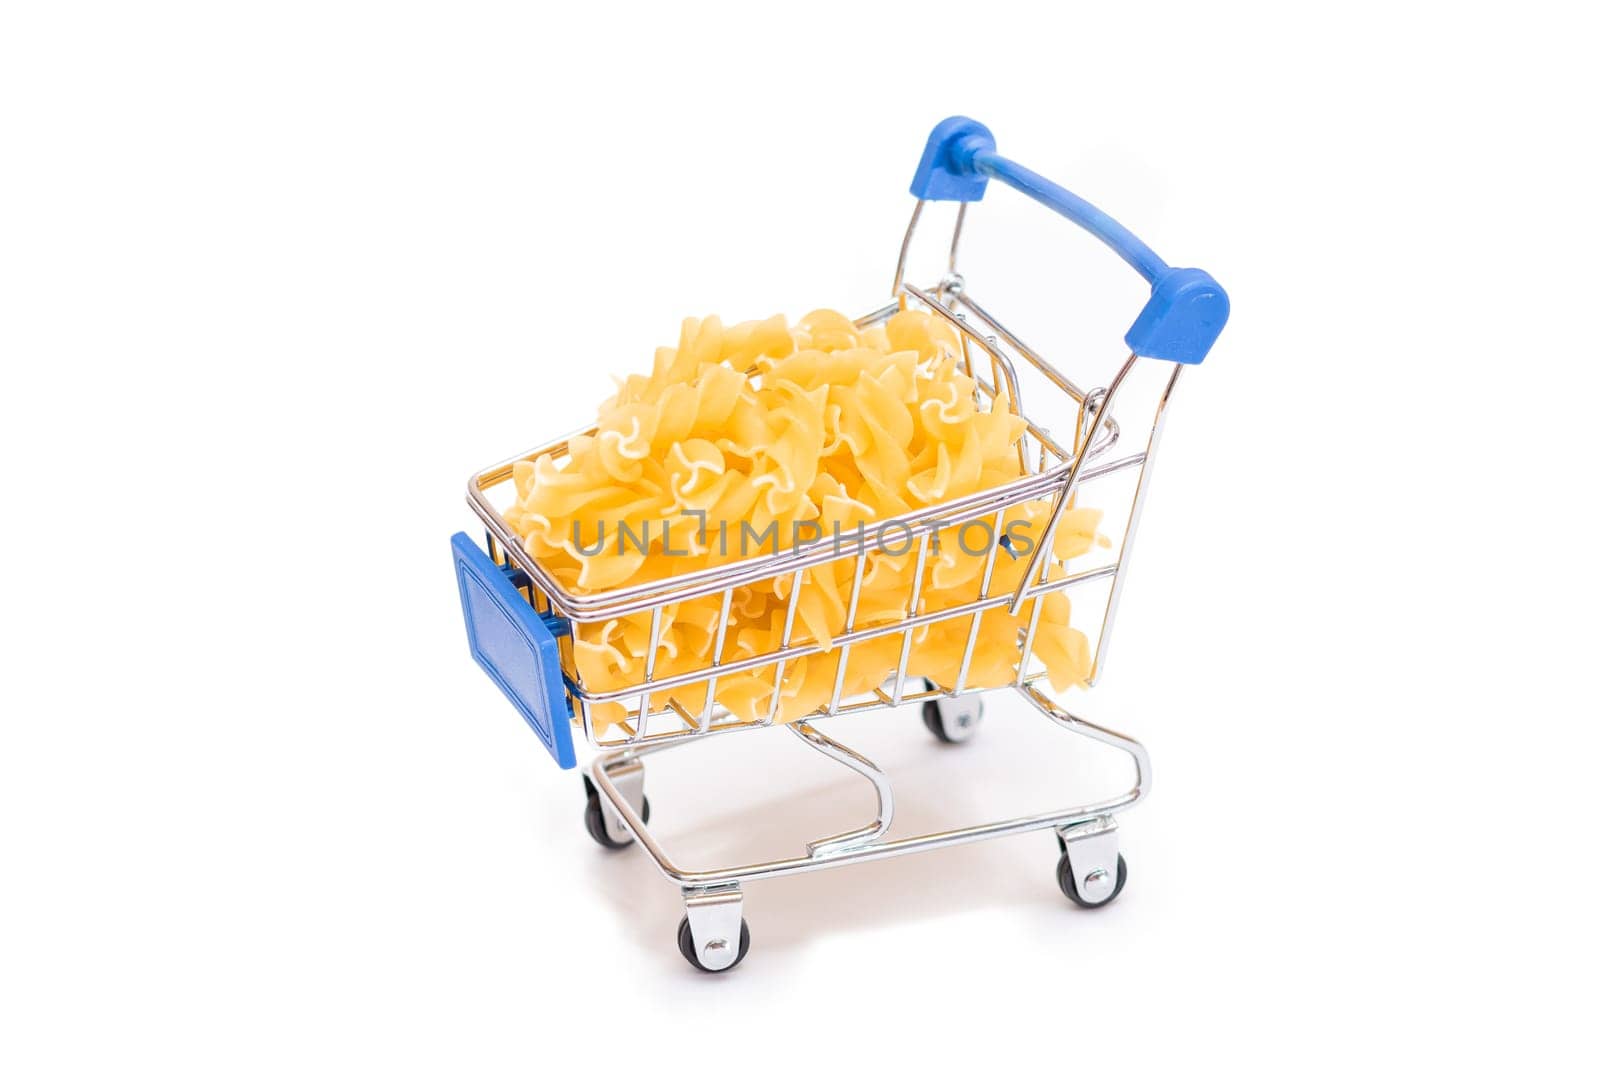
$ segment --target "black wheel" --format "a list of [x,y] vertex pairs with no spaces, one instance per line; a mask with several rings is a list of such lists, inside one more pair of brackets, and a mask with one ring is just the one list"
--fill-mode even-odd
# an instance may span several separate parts
[[750,935],[747,923],[742,918],[740,925],[740,941],[737,955],[733,963],[719,971],[712,971],[700,963],[696,953],[688,917],[686,915],[680,922],[677,939],[680,952],[689,963],[699,970],[709,973],[723,973],[734,968],[745,958],[750,946]]
[[[927,729],[943,744],[961,744],[972,736],[970,731],[961,737],[952,737],[946,732],[942,717],[939,712],[937,699],[923,702],[921,709],[922,720]],[[981,721],[983,712],[981,703],[977,705],[976,721]]]
[[[598,843],[607,849],[616,850],[624,849],[633,843],[632,837],[622,840],[611,837],[606,825],[605,814],[598,791],[586,776],[584,780],[587,797],[587,802],[584,817],[585,826],[590,836]],[[647,797],[642,804],[642,818],[647,823],[650,818],[650,805]]]
[[1127,876],[1127,868],[1125,860],[1119,852],[1117,863],[1116,883],[1111,894],[1103,900],[1095,903],[1089,903],[1082,899],[1078,892],[1073,871],[1063,843],[1062,852],[1057,867],[1057,876],[1058,884],[1064,894],[1078,906],[1091,909],[1101,907],[1116,899],[1124,888]]

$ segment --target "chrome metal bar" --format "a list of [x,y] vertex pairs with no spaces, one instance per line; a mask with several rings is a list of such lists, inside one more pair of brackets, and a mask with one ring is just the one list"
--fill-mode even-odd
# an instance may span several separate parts
[[891,317],[899,311],[899,304],[896,300],[852,321],[856,329],[864,329],[880,323]]
[[661,617],[662,607],[657,607],[651,610],[650,632],[644,674],[644,683],[646,687],[641,694],[635,736],[635,740],[643,740],[647,734],[647,722],[650,711],[650,698],[653,687],[649,686],[653,680],[654,670],[660,638]]
[[969,203],[963,200],[959,205],[951,239],[948,258],[948,273],[957,275],[957,254]]
[[1019,689],[1026,700],[1053,721],[1071,732],[1125,751],[1134,763],[1136,781],[1129,790],[1102,802],[1076,806],[889,841],[875,841],[828,853],[785,858],[773,861],[699,871],[680,868],[671,861],[637,811],[627,807],[606,769],[619,761],[615,755],[603,755],[591,765],[590,777],[605,798],[611,801],[663,876],[683,888],[706,888],[852,864],[1038,830],[1068,828],[1084,822],[1110,816],[1134,806],[1149,794],[1151,778],[1148,756],[1137,740],[1067,714],[1030,684]]
[[1091,686],[1097,683],[1108,653],[1110,638],[1123,587],[1123,570],[1131,554],[1152,473],[1154,456],[1164,429],[1167,409],[1184,365],[1176,364],[1160,397],[1145,450],[1138,480],[1119,548],[1115,574],[1112,578],[1096,647],[1094,660],[1086,683]]
[[[1047,446],[1056,458],[1064,462],[1072,457],[1074,450],[1062,446],[1045,430],[1024,417],[1025,426],[1023,439],[1032,438],[1043,446]],[[995,409],[1002,394],[979,373],[969,370],[969,376],[974,382],[978,393],[990,400],[990,410]],[[1019,453],[1022,459],[1021,470],[1025,471],[1029,469],[1024,453]],[[1091,458],[1105,449],[1097,446],[1091,453]],[[962,339],[965,344],[968,334],[962,333]],[[1041,464],[1037,469],[1042,471],[1045,467]]]
[[[731,611],[732,588],[723,590],[713,647],[712,664],[713,669],[721,666]],[[697,733],[706,733],[711,726],[715,704],[715,692],[719,675],[712,675],[706,682],[707,686],[703,709],[696,726]]]
[[[505,539],[514,560],[549,595],[563,617],[584,621],[600,621],[740,585],[850,554],[823,541],[805,551],[736,560],[687,575],[657,579],[602,593],[574,593],[551,579],[542,566],[536,564],[476,483],[469,485],[468,502],[475,514]],[[929,506],[866,526],[862,537],[869,541],[881,536],[889,524],[916,525],[936,520],[951,524],[979,515],[1002,503],[1007,506],[1051,492],[1060,472],[1034,474],[995,490]]]
[[974,300],[968,290],[964,287],[956,296],[957,303],[971,312],[1029,361],[1053,384],[1081,403],[1084,398],[1084,391],[1058,370],[1046,359],[1023,341]]
[[[921,535],[910,597],[907,608],[908,622],[914,623],[917,619],[925,564],[931,534]],[[900,655],[894,683],[893,702],[898,704],[903,694],[905,678],[913,635],[913,626],[908,626],[904,631]]]
[[807,722],[789,723],[789,729],[814,749],[865,777],[875,790],[878,810],[875,819],[862,828],[818,839],[807,844],[808,856],[816,857],[839,853],[868,844],[882,837],[888,829],[893,817],[894,805],[890,779],[876,764],[852,749],[822,733]]
[[[968,289],[964,285],[955,295],[957,303],[968,310],[1027,360],[1054,385],[1081,403],[1086,399],[1086,392],[1063,374],[1035,349],[1030,346],[973,299]],[[1120,437],[1120,427],[1116,420],[1108,416],[1106,423],[1106,440],[1091,448],[1091,457],[1102,453],[1114,445]]]
[[[972,359],[970,341],[968,331],[964,328],[958,331],[958,336],[961,344],[963,368],[967,376],[977,382],[977,378]],[[989,389],[985,390],[993,399],[996,391]]]
[[[991,374],[994,379],[998,381],[1000,377],[1000,369],[997,361],[991,351]],[[1009,396],[1007,401],[1009,409],[1014,412],[1020,410],[1020,400],[1013,396]],[[996,340],[992,334],[989,338],[992,345]],[[1023,458],[1019,452],[1019,459]]]
[[[767,725],[762,718],[747,721],[738,719],[725,709],[719,709],[708,732],[704,735],[691,731],[657,734],[638,744],[629,739],[603,739],[593,743],[596,750],[604,752],[622,751],[636,758],[675,748],[708,736],[719,736],[744,731],[764,729]],[[899,703],[893,702],[891,695],[876,687],[858,700],[843,703],[831,714],[824,705],[794,721],[811,722],[888,708],[918,705],[929,699],[950,696],[950,690],[938,685],[904,694]],[[1024,674],[1023,682],[1047,684],[1048,671],[1039,670]],[[969,695],[1015,687],[1014,681],[1006,686],[969,690]],[[624,724],[624,729],[631,731],[631,724]]]
[[578,694],[579,717],[587,743],[591,746],[599,747],[603,744],[594,728],[591,701]]
[[[979,597],[980,602],[988,598],[999,545],[1004,515],[1003,511],[995,513],[994,524],[990,531],[990,541],[980,582]],[[954,690],[958,694],[964,691],[983,616],[981,611],[973,614]]]
[[1030,660],[1044,601],[1044,596],[1035,598],[1029,620],[1024,633],[1017,670],[1017,680],[1020,685],[1026,671]]
[[680,723],[688,730],[698,732],[699,718],[690,714],[676,697],[667,697],[664,710],[672,712]]
[[[801,595],[801,581],[804,572],[794,572],[781,635],[779,651],[787,651],[790,647],[794,621]],[[776,662],[773,691],[765,721],[769,725],[775,721],[780,708],[783,678],[789,659],[798,657],[786,657]]]
[[1104,391],[1096,389],[1090,392],[1078,407],[1075,420],[1073,443],[1073,453],[1075,456],[1084,444],[1084,424],[1088,407],[1092,404],[1098,404],[1103,399]]
[[[864,544],[855,562],[850,595],[844,626],[844,637],[854,632],[866,557]],[[840,701],[851,648],[849,644],[843,644],[840,648],[840,655],[833,689],[828,707],[828,714],[836,713]]]
[[[1022,415],[1020,391],[1014,363],[999,349],[996,337],[980,335],[974,331],[964,318],[947,309],[937,300],[930,298],[927,293],[908,283],[903,283],[902,288],[958,329],[964,338],[969,337],[978,342],[991,357],[991,362],[998,358],[1003,365],[1010,398],[1009,407],[1013,414]],[[1117,423],[1108,416],[1102,438],[1098,440],[1091,439],[1089,458],[1097,456],[1114,446],[1120,434]],[[1029,359],[1056,384],[1063,387],[1066,383],[1042,358],[1035,354]],[[968,373],[982,387],[983,379],[972,372],[969,364]],[[997,388],[988,391],[992,397],[998,397]],[[1038,435],[1044,435],[1044,430],[1035,427]],[[987,320],[989,325],[999,328],[997,324]],[[1075,399],[1083,400],[1081,395],[1075,395]],[[1001,375],[995,374],[997,382]],[[1066,453],[1057,446],[1059,452]]]
[[[757,557],[733,561],[687,575],[657,579],[601,593],[574,593],[555,581],[530,555],[482,490],[512,476],[510,463],[477,474],[468,484],[468,506],[502,542],[513,561],[548,597],[559,615],[573,621],[600,621],[646,610],[699,595],[705,595],[833,558],[840,558],[849,553],[824,541],[810,549],[787,556]],[[862,537],[869,541],[880,536],[889,523],[916,525],[936,521],[949,525],[975,518],[999,506],[1006,507],[1050,493],[1064,476],[1060,468],[1028,475],[998,489],[926,507],[866,526]],[[1081,484],[1122,469],[1130,460],[1126,458],[1085,470],[1078,480]],[[517,461],[541,454],[533,451]]]
[[[1009,607],[1013,615],[1017,613],[1029,587],[1040,578],[1053,553],[1053,541],[1058,526],[1068,507],[1088,454],[1087,448],[1080,450],[1060,491],[1060,495],[1039,543]],[[1111,382],[1102,401],[1094,412],[1091,426],[1086,436],[1089,441],[1094,439],[1109,411],[1116,392],[1140,357],[1130,354]]]
[[[692,684],[709,678],[715,673],[725,674],[758,669],[785,660],[820,654],[825,651],[820,645],[803,645],[797,647],[734,660],[717,667],[707,667],[674,675],[651,685],[637,684],[603,692],[591,692],[579,682],[572,682],[573,690],[585,699],[601,702],[627,701],[645,690]],[[887,623],[835,637],[833,645],[848,645],[956,618],[1010,603],[1012,593],[1002,592],[980,601],[961,604],[896,622]],[[1049,593],[1113,575],[1117,569],[1110,565],[1038,584],[1030,591],[1027,599],[1041,599]]]
[[1152,789],[1153,775],[1147,751],[1141,743],[1131,737],[1072,715],[1040,690],[1036,684],[1027,683],[1017,689],[1025,699],[1059,726],[1079,734],[1110,745],[1127,753],[1133,760],[1136,778],[1132,792],[1140,799],[1147,797]]
[[966,322],[959,318],[939,301],[920,289],[908,283],[901,282],[900,289],[908,293],[949,324],[975,341],[990,355],[992,363],[997,362],[1003,368],[1008,390],[1009,410],[1014,414],[1021,414],[1021,394],[1014,367],[1009,358],[988,338],[974,332]]
[[906,263],[912,239],[922,212],[925,202],[919,198],[915,205],[903,237],[896,267],[892,294],[898,298],[904,277]]

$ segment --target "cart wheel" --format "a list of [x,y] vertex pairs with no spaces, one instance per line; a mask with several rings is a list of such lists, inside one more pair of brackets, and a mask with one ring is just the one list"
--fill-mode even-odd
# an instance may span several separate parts
[[[606,825],[606,818],[599,795],[585,778],[585,783],[590,789],[587,801],[584,818],[585,826],[590,836],[598,843],[607,849],[619,850],[627,847],[633,843],[632,837],[621,840],[611,837]],[[646,797],[642,805],[642,818],[647,823],[650,818],[650,804]]]
[[688,917],[680,919],[677,938],[680,953],[696,968],[707,973],[721,973],[733,969],[745,958],[750,946],[750,935],[747,922],[741,918],[740,923],[740,941],[737,955],[733,963],[719,971],[713,971],[703,965],[697,956]]
[[1126,862],[1119,852],[1117,859],[1117,869],[1115,886],[1110,894],[1103,900],[1093,903],[1086,902],[1078,893],[1076,881],[1064,844],[1057,868],[1057,876],[1058,884],[1064,894],[1077,905],[1086,908],[1097,908],[1108,904],[1119,896],[1125,884],[1127,876]]
[[957,744],[967,741],[972,737],[983,717],[982,700],[975,696],[967,695],[954,698],[946,697],[925,701],[921,708],[922,719],[928,730],[942,743]]

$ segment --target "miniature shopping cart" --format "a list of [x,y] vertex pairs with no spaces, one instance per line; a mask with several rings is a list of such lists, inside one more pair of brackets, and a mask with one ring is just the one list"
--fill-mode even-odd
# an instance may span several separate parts
[[[1114,817],[1149,794],[1151,769],[1143,746],[1129,737],[1075,717],[1051,696],[1032,649],[1044,595],[1099,584],[1104,596],[1087,684],[1099,679],[1167,405],[1184,366],[1201,363],[1225,324],[1230,306],[1223,289],[1204,271],[1169,267],[1133,234],[1080,198],[1000,155],[986,127],[959,116],[938,124],[928,141],[910,190],[918,198],[900,250],[891,303],[856,320],[862,329],[885,320],[902,307],[921,307],[954,327],[966,368],[988,406],[1006,408],[1026,423],[1018,445],[1022,473],[1011,483],[895,517],[917,554],[906,618],[889,623],[857,625],[857,596],[878,529],[844,543],[828,541],[598,593],[575,593],[532,558],[490,497],[509,488],[514,463],[548,456],[560,464],[566,438],[486,470],[469,480],[468,503],[487,528],[487,553],[463,533],[452,542],[471,652],[563,768],[575,767],[574,720],[597,755],[585,775],[587,829],[600,844],[617,849],[637,839],[661,873],[682,890],[686,913],[677,930],[680,952],[700,970],[724,971],[742,960],[750,944],[740,888],[746,882],[1037,830],[1052,830],[1060,841],[1057,881],[1067,897],[1086,908],[1100,907],[1118,896],[1127,878]],[[866,777],[877,793],[877,814],[867,825],[810,842],[795,856],[693,871],[676,865],[649,830],[643,759],[684,743],[776,724],[783,673],[795,660],[825,651],[814,642],[791,642],[798,595],[790,595],[779,648],[759,655],[726,648],[730,611],[740,588],[853,557],[855,574],[843,625],[831,638],[840,658],[830,700],[786,727],[810,747]],[[1107,801],[896,839],[889,837],[894,805],[889,779],[873,762],[822,732],[829,719],[874,709],[919,705],[926,726],[942,742],[959,743],[971,737],[981,718],[980,690],[967,684],[982,611],[1005,608],[1019,619],[1013,687],[1030,706],[1064,729],[1117,748],[1132,758],[1132,787]],[[993,177],[1092,232],[1144,277],[1152,293],[1125,338],[1129,353],[1103,388],[1082,389],[979,304],[955,264],[968,205],[980,200]],[[997,551],[1022,552],[991,536],[977,597],[956,607],[918,613],[922,575],[939,530],[978,520],[1000,524],[1008,507],[1044,501],[1051,515],[1018,587],[990,590]],[[1055,572],[1050,553],[1059,524],[1080,493],[1120,478],[1130,484],[1120,535],[1099,563]],[[578,674],[571,645],[573,624],[629,617],[649,618],[649,648],[640,684],[599,686]],[[720,605],[710,666],[676,673],[656,670],[665,608],[701,598]],[[927,205],[936,200],[956,203],[947,270],[935,285],[921,289],[906,280],[908,249]],[[908,658],[917,627],[970,617],[963,657],[948,687],[907,675]],[[898,668],[868,693],[843,691],[850,647],[888,635],[901,639]],[[768,714],[745,722],[715,700],[719,678],[770,666],[776,678]],[[1151,429],[1143,441],[1127,442],[1111,410],[1136,366],[1154,362]],[[1035,417],[1037,395],[1063,407],[1070,434],[1055,435]],[[621,701],[630,711],[626,721],[607,730],[595,709]],[[689,708],[667,693],[704,682],[704,702]],[[1021,370],[1030,374],[1030,404],[1023,406]]]

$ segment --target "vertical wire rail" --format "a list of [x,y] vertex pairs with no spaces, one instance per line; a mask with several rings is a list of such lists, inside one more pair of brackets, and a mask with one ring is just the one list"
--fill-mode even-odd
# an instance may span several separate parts
[[1027,627],[1025,631],[1018,664],[1015,683],[1019,688],[1023,685],[1030,660],[1044,601],[1044,597],[1034,597]]
[[[721,666],[731,609],[731,600],[733,589],[731,586],[723,591],[713,650],[712,661],[713,668]],[[714,672],[706,681],[706,694],[702,712],[695,728],[697,733],[703,734],[709,731],[712,722],[716,688],[720,675]]]
[[1167,408],[1183,368],[1183,364],[1176,364],[1157,406],[1127,521],[1124,530],[1102,620],[1093,663],[1086,683],[1092,687],[1098,681],[1108,649],[1110,637],[1120,599],[1124,564],[1131,556],[1131,550],[1142,513],[1145,493],[1152,475],[1153,459],[1163,431]]
[[[1079,404],[1074,430],[1073,449],[1074,456],[1078,455],[1085,447],[1085,421],[1088,410],[1092,403],[1103,403],[1103,394],[1096,400],[1091,399],[1099,395],[1097,390],[1085,395],[1084,401]],[[1069,499],[1068,508],[1076,505]]]
[[996,399],[998,399],[1000,386],[1003,379],[1006,384],[1005,393],[1007,409],[1013,414],[1020,416],[1020,400],[1015,389],[1016,384],[1013,377],[1003,372],[996,348],[998,340],[994,334],[985,335],[990,357],[992,380],[996,387]]
[[[908,621],[915,618],[920,601],[924,567],[930,538],[930,534],[925,533],[920,538],[916,565],[907,612]],[[903,697],[907,666],[915,627],[909,625],[904,632],[891,703],[898,705]]]
[[647,732],[652,690],[649,685],[653,679],[654,670],[660,636],[661,616],[662,608],[658,606],[651,610],[651,623],[644,675],[645,690],[640,696],[640,703],[637,715],[635,734],[631,740],[636,743],[644,740]]
[[[1043,597],[1035,597],[1033,603],[1020,652],[1015,684],[1021,688],[1024,684],[1037,632],[1037,626],[1042,614]],[[1092,432],[1085,434],[1085,414],[1091,397],[1100,391],[1094,390],[1087,394],[1079,406],[1074,432],[1073,453],[1076,460],[1087,455],[1087,442],[1092,439]],[[1048,581],[1053,564],[1048,558],[1039,578],[1041,583]],[[1018,586],[1019,595],[1028,585],[1026,574]],[[1070,498],[1064,491],[1061,499],[1066,507],[1071,507]],[[1102,396],[1100,411],[1106,411],[1108,406]],[[1043,450],[1041,446],[1041,472],[1044,466]],[[1063,563],[1063,573],[1069,569]],[[1047,529],[1045,537],[1052,536]]]
[[[918,199],[915,204],[902,241],[895,273],[892,293],[899,298],[910,246],[926,200]],[[960,202],[948,252],[948,273],[956,274],[957,255],[968,205],[966,202]]]
[[935,297],[907,283],[902,283],[902,300],[908,295],[915,298],[932,313],[941,318],[960,332],[977,340],[991,357],[991,372],[994,376],[993,388],[997,396],[1000,388],[999,381],[1002,372],[1007,384],[1008,408],[1013,414],[1021,415],[1020,387],[1009,359],[999,352],[997,341],[992,334],[980,338],[951,310]]
[[[970,342],[965,329],[958,329],[957,332],[960,340],[963,363],[965,372],[968,378],[975,381],[977,377],[973,366]],[[982,390],[976,390],[975,403],[983,397]],[[965,315],[957,315],[957,318],[964,321]]]
[[[1025,475],[1029,468],[1028,451],[1030,440],[1037,449],[1040,457],[1039,461],[1041,471],[1043,468],[1045,448],[1043,440],[1032,440],[1032,436],[1025,431],[1019,438],[1017,446],[1020,469]],[[1020,398],[1015,398],[1013,402],[1013,414],[1022,418]]]
[[[988,598],[1001,535],[1000,528],[1003,522],[1004,508],[995,512],[994,526],[990,529],[990,541],[981,578],[978,600],[982,601]],[[973,614],[954,690],[955,695],[964,692],[971,663],[979,633],[980,624],[985,612],[979,611]],[[958,548],[965,552],[965,546],[958,543]],[[958,540],[961,534],[957,531]]]
[[[1030,587],[1042,581],[1048,566],[1053,539],[1083,470],[1089,451],[1087,447],[1079,447],[1039,544],[1009,605],[1009,611],[1014,615],[1019,612],[1022,601],[1029,596]],[[1113,378],[1093,417],[1090,427],[1084,436],[1085,440],[1092,441],[1098,433],[1111,407],[1114,396],[1139,358],[1131,353]]]
[[586,742],[592,747],[598,747],[597,737],[593,724],[593,702],[589,700],[579,697],[578,701],[581,712],[581,720]]
[[[1022,409],[1018,382],[1013,371],[1005,367],[1006,373],[1002,373],[1002,365],[998,352],[998,339],[994,334],[986,335],[987,346],[990,355],[992,379],[996,388],[996,400],[999,395],[999,388],[1002,377],[1006,382],[1006,398],[1007,406],[1011,414],[1022,417]],[[1017,452],[1021,471],[1027,471],[1027,445],[1028,435],[1025,433],[1018,437]],[[1043,449],[1042,442],[1039,446],[1042,457]]]
[[[848,635],[854,631],[866,556],[866,549],[864,541],[860,546],[854,570],[850,596],[843,634]],[[836,714],[842,695],[842,690],[848,661],[852,646],[847,644],[841,647],[838,667],[829,705],[826,714],[831,715]]]
[[957,266],[957,255],[969,202],[960,201],[950,243],[947,266],[948,274],[953,275],[958,275]]
[[[1015,684],[1020,687],[1024,684],[1037,632],[1037,626],[1042,614],[1043,597],[1034,597],[1020,653]],[[1080,404],[1074,432],[1074,457],[1086,455],[1086,442],[1092,438],[1085,434],[1084,417],[1089,400],[1097,391],[1091,391]],[[1041,583],[1048,581],[1053,563],[1047,559],[1040,578]],[[1018,588],[1019,592],[1027,587],[1027,579],[1025,575]],[[1041,472],[1044,466],[1043,451],[1041,447]],[[1106,410],[1103,400],[1101,410]],[[1063,501],[1071,499],[1063,495]],[[1068,570],[1063,563],[1064,574]]]
[[[780,651],[787,651],[790,646],[794,621],[801,593],[801,582],[804,570],[793,572],[793,579],[781,636]],[[772,697],[763,724],[769,725],[775,722],[779,711],[782,693],[782,684],[789,659],[785,658],[776,662]]]
[[[1016,684],[1020,689],[1027,677],[1027,664],[1034,659],[1034,638],[1038,636],[1038,619],[1045,609],[1045,597],[1034,597],[1034,608],[1027,616],[1027,629],[1022,632],[1022,654],[1016,662]],[[1051,566],[1047,560],[1041,581],[1048,581]],[[1027,589],[1027,584],[1018,584],[1018,590]],[[1021,580],[1027,582],[1027,577],[1025,573]]]
[[897,300],[902,299],[901,289],[909,248],[921,215],[925,201],[918,199],[915,204],[903,238],[895,272],[892,293]]
[[882,837],[888,829],[894,814],[893,793],[888,775],[869,759],[817,730],[807,722],[788,723],[790,730],[814,749],[826,755],[868,779],[876,793],[878,812],[874,821],[861,828],[807,843],[808,856],[816,857],[865,845]]

